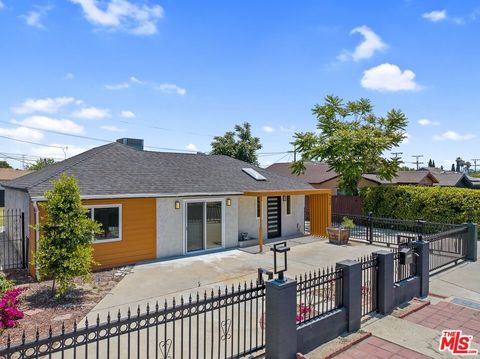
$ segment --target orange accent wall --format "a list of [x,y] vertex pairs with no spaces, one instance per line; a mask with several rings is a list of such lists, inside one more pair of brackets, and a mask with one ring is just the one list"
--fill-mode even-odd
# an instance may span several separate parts
[[331,193],[324,193],[322,194],[309,195],[310,215],[310,231],[312,235],[317,236],[326,236],[327,234],[326,228],[331,225]]
[[[92,205],[122,205],[122,240],[118,241],[105,243],[97,242],[94,243],[94,260],[100,264],[93,269],[106,268],[125,265],[156,258],[156,198],[130,198],[128,199],[117,199],[83,200],[82,202],[85,206]],[[31,233],[30,247],[31,251],[35,251],[35,232]],[[40,222],[44,223],[45,212],[41,206],[39,208]],[[36,270],[32,267],[29,272],[34,275]],[[30,211],[33,215],[33,206]]]

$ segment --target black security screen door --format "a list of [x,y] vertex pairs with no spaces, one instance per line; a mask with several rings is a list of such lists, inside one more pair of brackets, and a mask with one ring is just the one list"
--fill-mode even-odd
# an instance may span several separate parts
[[268,238],[273,238],[281,236],[281,197],[268,197],[267,202],[267,228]]

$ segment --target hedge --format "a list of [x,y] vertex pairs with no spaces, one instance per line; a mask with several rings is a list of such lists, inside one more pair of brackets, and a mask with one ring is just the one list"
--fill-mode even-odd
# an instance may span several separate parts
[[362,189],[360,194],[363,200],[363,209],[365,213],[372,212],[375,216],[410,220],[421,219],[429,221],[448,223],[463,223],[467,221],[469,211],[471,208],[474,222],[480,223],[480,190],[450,187],[430,187],[408,186],[378,186],[376,187],[369,187]]

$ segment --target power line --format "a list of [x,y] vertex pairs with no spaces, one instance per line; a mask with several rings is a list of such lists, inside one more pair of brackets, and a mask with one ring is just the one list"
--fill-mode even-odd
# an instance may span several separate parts
[[0,138],[2,138],[10,140],[15,141],[32,144],[34,145],[48,147],[52,148],[56,148],[63,149],[63,147],[59,146],[42,144],[40,143],[30,141],[17,139],[12,137],[0,135]]
[[476,173],[477,169],[477,161],[480,161],[480,159],[474,158],[475,159],[471,159],[474,163],[474,170]]
[[412,164],[416,164],[416,168],[417,170],[419,169],[419,165],[424,163],[425,162],[421,162],[420,163],[419,158],[423,157],[423,155],[412,155],[412,157],[416,158],[416,161],[415,162],[411,162]]

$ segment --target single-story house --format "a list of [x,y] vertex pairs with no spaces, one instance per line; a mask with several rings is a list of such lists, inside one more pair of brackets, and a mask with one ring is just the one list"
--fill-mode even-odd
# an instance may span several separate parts
[[392,185],[407,185],[428,186],[432,186],[438,182],[436,176],[429,171],[422,171],[398,171],[397,176],[390,181],[381,178],[375,174],[364,174],[357,184],[358,188],[364,188],[369,186]]
[[299,175],[292,174],[291,166],[291,162],[277,163],[270,165],[267,169],[281,175],[299,179],[310,184],[315,188],[322,189],[326,189],[330,190],[332,195],[337,195],[338,186],[340,177],[335,171],[331,169],[329,165],[323,162],[305,162],[305,172]]
[[10,181],[22,176],[23,176],[32,172],[33,171],[15,169],[11,168],[0,168],[0,208],[5,206],[5,191],[3,187],[2,188],[2,183],[6,184]]
[[[11,208],[21,208],[25,213],[26,226],[42,223],[46,215],[40,204],[45,200],[44,193],[52,188],[51,181],[59,178],[62,173],[75,176],[78,181],[83,205],[90,209],[89,215],[102,225],[102,233],[96,236],[94,243],[94,257],[101,267],[113,267],[152,259],[173,257],[239,246],[240,239],[253,238],[262,243],[264,238],[272,239],[304,233],[304,198],[308,196],[315,215],[311,220],[310,231],[311,235],[325,235],[326,228],[330,223],[330,207],[331,195],[329,190],[316,189],[303,181],[278,174],[226,156],[156,152],[139,150],[119,143],[111,143],[90,150],[10,182],[6,187],[6,205]],[[36,250],[40,233],[29,226],[29,259]],[[35,274],[35,268],[30,264],[30,273]]]
[[428,170],[437,178],[438,182],[434,184],[434,186],[447,187],[472,188],[474,188],[474,185],[468,175],[463,172],[446,171],[441,169],[435,168],[430,168],[429,166]]

